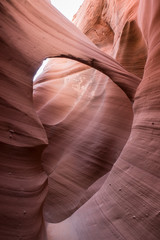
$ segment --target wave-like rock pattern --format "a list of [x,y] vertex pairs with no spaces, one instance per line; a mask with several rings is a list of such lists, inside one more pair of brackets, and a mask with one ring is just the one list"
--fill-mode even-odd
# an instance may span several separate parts
[[[160,217],[159,170],[159,88],[159,18],[160,4],[158,0],[134,1],[129,0],[97,1],[85,0],[73,20],[75,26],[64,17],[46,0],[25,0],[21,1],[13,0],[8,1],[2,0],[0,4],[1,34],[1,90],[0,143],[1,147],[0,168],[1,173],[0,178],[0,235],[3,240],[17,239],[34,240],[69,240],[88,239],[113,240],[121,239],[138,240],[158,240],[160,236],[159,221]],[[42,73],[34,83],[34,93],[32,79],[34,74],[45,58],[50,58]]]

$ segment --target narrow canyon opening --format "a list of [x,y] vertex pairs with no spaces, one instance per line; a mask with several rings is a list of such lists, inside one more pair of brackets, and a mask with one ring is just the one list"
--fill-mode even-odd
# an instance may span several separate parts
[[[82,4],[71,21],[65,17],[47,0],[27,0],[23,1],[11,0],[0,2],[0,79],[1,83],[0,94],[0,238],[4,240],[91,240],[141,240],[159,240],[160,234],[159,222],[160,212],[160,155],[159,144],[160,140],[159,101],[160,94],[159,77],[159,60],[160,52],[159,45],[160,31],[159,24],[160,0],[88,0],[71,2],[74,7],[75,2]],[[61,4],[64,9],[71,9],[69,1],[53,0],[57,7]],[[40,64],[45,60],[38,73],[34,76]]]
[[[65,17],[71,21],[72,21],[72,20],[74,16],[77,12],[81,5],[83,4],[84,0],[67,0],[69,1],[63,0],[50,0],[52,5],[58,9],[56,10],[59,10]],[[42,73],[44,68],[47,63],[48,60],[47,59],[43,61],[41,66],[37,71],[33,79],[33,81],[35,81],[37,77],[38,76]]]

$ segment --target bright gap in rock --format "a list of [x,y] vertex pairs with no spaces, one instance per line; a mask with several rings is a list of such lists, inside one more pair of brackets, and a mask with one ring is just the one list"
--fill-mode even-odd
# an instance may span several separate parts
[[38,76],[42,73],[44,68],[48,61],[48,59],[44,60],[42,64],[36,73],[33,79],[34,82]]
[[72,19],[74,15],[78,10],[79,8],[82,4],[84,0],[51,0],[52,5],[58,9],[63,15],[71,21],[72,21]]
[[[58,9],[63,15],[71,21],[72,21],[74,15],[75,15],[79,8],[82,4],[85,1],[83,0],[50,0],[52,5]],[[34,82],[38,76],[42,73],[44,68],[47,63],[47,59],[45,60],[44,60],[41,66],[36,73],[33,79]]]

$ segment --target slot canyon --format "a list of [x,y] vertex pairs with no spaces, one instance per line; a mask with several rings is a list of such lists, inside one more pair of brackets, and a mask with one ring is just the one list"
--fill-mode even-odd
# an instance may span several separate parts
[[[160,234],[160,24],[160,0],[85,0],[71,22],[46,0],[0,0],[0,136],[0,240],[160,240]],[[32,81],[37,71],[45,59],[47,60],[42,72]]]

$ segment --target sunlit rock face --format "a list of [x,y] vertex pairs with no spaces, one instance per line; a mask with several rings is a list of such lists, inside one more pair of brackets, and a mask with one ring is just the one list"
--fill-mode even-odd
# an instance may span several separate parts
[[[0,215],[0,235],[3,240],[17,239],[34,240],[107,240],[142,240],[160,240],[160,182],[159,117],[159,100],[160,94],[159,71],[159,20],[160,2],[156,0],[137,1],[127,0],[94,0],[85,0],[73,20],[73,24],[66,19],[46,0],[32,0],[22,1],[13,0],[0,2],[1,18],[1,91],[0,142],[1,148],[0,155]],[[43,71],[33,84],[32,79],[41,62],[48,56],[49,60]]]

